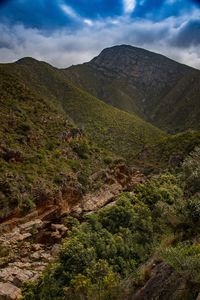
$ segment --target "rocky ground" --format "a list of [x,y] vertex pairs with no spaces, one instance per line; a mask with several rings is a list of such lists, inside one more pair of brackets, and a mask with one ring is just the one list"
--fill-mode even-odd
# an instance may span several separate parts
[[4,254],[0,262],[1,266],[0,275],[0,299],[20,299],[21,291],[20,289],[23,283],[29,280],[36,280],[40,275],[50,261],[55,258],[59,251],[61,240],[65,235],[68,229],[62,224],[55,224],[48,221],[43,221],[40,219],[35,219],[35,220],[19,225],[10,232],[2,234],[0,241],[1,246],[0,251]]
[[[12,218],[0,224],[0,300],[11,300],[20,299],[21,295],[21,288],[24,282],[31,280],[36,280],[41,274],[45,268],[58,254],[62,240],[66,235],[68,229],[64,224],[65,216],[72,215],[79,218],[84,214],[95,212],[100,208],[114,203],[117,195],[124,190],[133,185],[144,181],[144,176],[137,171],[130,176],[124,175],[125,171],[122,167],[115,169],[115,176],[117,173],[117,180],[111,181],[104,185],[103,189],[96,192],[87,194],[79,201],[72,199],[73,205],[69,208],[62,201],[60,205],[50,205],[46,207],[35,210],[23,218]],[[99,173],[94,176],[100,176]],[[78,193],[69,193],[75,195]]]

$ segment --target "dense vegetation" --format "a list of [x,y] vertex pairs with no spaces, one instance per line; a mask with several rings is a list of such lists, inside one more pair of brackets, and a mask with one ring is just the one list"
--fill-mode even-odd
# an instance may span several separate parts
[[145,278],[144,269],[138,268],[144,262],[153,255],[169,264],[186,282],[187,297],[184,290],[179,299],[196,299],[199,286],[199,261],[200,249],[197,239],[200,227],[200,187],[199,183],[200,177],[200,149],[198,148],[186,158],[179,172],[172,174],[168,173],[153,177],[144,184],[138,185],[131,193],[124,193],[119,196],[115,205],[102,209],[98,213],[86,216],[82,224],[67,217],[66,222],[71,229],[64,243],[58,260],[48,269],[37,283],[29,284],[24,288],[24,299],[106,299],[126,299]]
[[145,166],[147,170],[161,171],[162,170],[168,168],[168,169],[179,168],[181,164],[184,160],[196,147],[200,146],[200,134],[198,131],[188,130],[178,134],[168,136],[163,138],[155,145],[151,147],[147,147],[142,151],[141,151],[137,157],[139,165]]

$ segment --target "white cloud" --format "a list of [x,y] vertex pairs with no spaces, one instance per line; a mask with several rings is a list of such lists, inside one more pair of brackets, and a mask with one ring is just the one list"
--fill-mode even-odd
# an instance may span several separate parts
[[195,67],[200,68],[200,45],[191,45],[187,47],[181,47],[171,41],[174,38],[179,34],[182,29],[182,24],[184,24],[197,16],[197,12],[177,18],[172,17],[156,23],[145,20],[133,20],[126,17],[121,17],[114,19],[110,18],[93,22],[92,26],[83,26],[76,31],[72,32],[67,29],[57,30],[48,35],[45,33],[36,29],[25,28],[23,25],[18,25],[10,26],[0,23],[0,62],[11,62],[25,56],[31,56],[37,59],[46,61],[58,67],[66,67],[73,64],[82,63],[91,59],[98,54],[104,48],[119,44],[128,44],[148,49],[162,54],[181,62]]
[[65,14],[74,19],[79,19],[79,17],[77,13],[69,6],[65,4],[61,4],[60,7]]
[[86,26],[91,26],[93,25],[93,21],[89,19],[85,19],[80,16],[73,8],[65,4],[61,4],[60,7],[61,9],[67,16],[71,18],[76,22],[82,23],[88,25]]
[[84,19],[84,23],[89,26],[92,26],[94,24],[92,20],[88,19]]
[[136,6],[136,0],[123,0],[124,10],[124,12],[128,14],[133,12]]

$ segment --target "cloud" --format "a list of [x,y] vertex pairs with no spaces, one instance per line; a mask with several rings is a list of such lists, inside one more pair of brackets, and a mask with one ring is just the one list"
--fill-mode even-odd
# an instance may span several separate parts
[[172,44],[182,48],[187,48],[193,46],[200,46],[200,20],[198,19],[193,19],[195,20],[191,20],[184,24],[174,37],[172,39]]
[[136,6],[136,0],[123,0],[124,8],[124,12],[128,14],[132,13]]
[[77,13],[69,6],[65,4],[61,4],[60,6],[64,13],[68,15],[70,17],[74,19],[79,19],[79,17]]
[[0,62],[14,61],[25,56],[31,56],[37,59],[46,61],[58,67],[66,67],[73,64],[82,63],[91,59],[98,54],[104,48],[119,44],[130,44],[134,46],[145,48],[168,56],[183,63],[199,68],[200,66],[199,21],[200,10],[195,10],[178,17],[171,17],[158,21],[143,19],[134,19],[129,16],[113,17],[108,17],[103,19],[93,20],[81,17],[81,22],[88,23],[87,26],[78,27],[76,30],[66,27],[59,28],[49,32],[35,28],[31,28],[27,27],[22,24],[16,24],[0,23],[0,34],[1,38],[0,47]]
[[88,25],[88,26],[92,26],[94,24],[92,20],[88,19],[84,19],[84,23]]

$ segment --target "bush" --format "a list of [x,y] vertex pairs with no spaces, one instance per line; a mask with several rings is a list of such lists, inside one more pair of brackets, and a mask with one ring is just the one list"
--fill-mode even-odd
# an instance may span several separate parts
[[200,148],[198,147],[186,158],[182,166],[182,180],[184,180],[186,185],[185,189],[190,191],[192,193],[200,192]]
[[179,182],[175,176],[171,174],[165,174],[163,175],[154,177],[149,180],[144,184],[142,184],[136,187],[135,192],[137,198],[152,207],[158,202],[161,201],[170,205],[174,204],[175,202],[183,197],[183,192]]
[[71,144],[72,148],[77,155],[82,159],[87,159],[89,158],[89,154],[90,150],[88,143],[86,139],[81,140],[83,141],[77,142],[71,142]]
[[185,278],[195,283],[199,283],[200,281],[200,245],[198,244],[194,244],[190,245],[186,244],[182,243],[184,244],[179,244],[175,247],[170,247],[166,249],[161,251],[161,255],[164,260],[171,266],[173,267],[175,271]]
[[[151,213],[147,206],[136,199],[134,195],[126,193],[120,196],[115,206],[104,209],[98,213],[86,217],[84,222],[80,225],[71,226],[71,231],[68,231],[68,236],[61,249],[58,264],[51,267],[44,275],[40,282],[24,290],[24,299],[49,299],[100,299],[104,300],[111,299],[120,299],[120,291],[123,295],[124,288],[121,285],[124,279],[130,276],[133,278],[136,276],[136,270],[138,265],[145,260],[149,254],[153,243],[152,232],[152,224]],[[28,298],[34,293],[35,298]],[[69,223],[74,221],[69,219]]]
[[71,285],[65,296],[70,295],[70,299],[114,299],[119,299],[119,294],[122,293],[122,289],[120,292],[120,281],[118,276],[113,272],[111,268],[105,260],[100,260],[91,267],[91,268],[86,271],[87,275],[88,276],[79,274],[71,281]]
[[180,219],[179,230],[183,231],[184,235],[188,235],[188,237],[190,237],[199,232],[200,222],[200,194],[197,194],[188,199],[184,199],[177,207],[176,212]]

